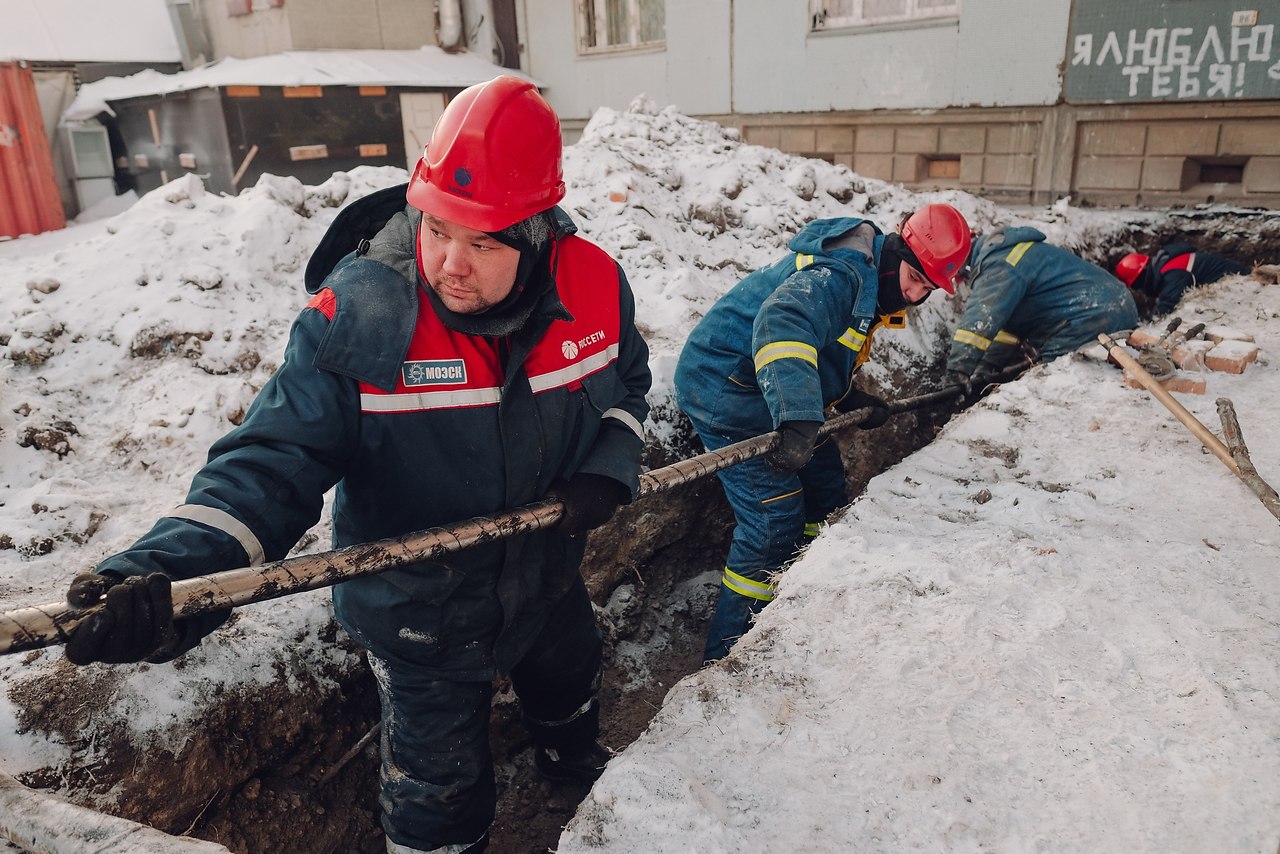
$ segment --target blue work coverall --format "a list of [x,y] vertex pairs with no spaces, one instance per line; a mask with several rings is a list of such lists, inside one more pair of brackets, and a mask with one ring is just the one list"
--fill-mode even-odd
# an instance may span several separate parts
[[1138,322],[1137,306],[1125,285],[1105,270],[1047,242],[1044,233],[1030,227],[1012,227],[975,240],[970,253],[970,293],[949,350],[946,370],[972,376],[982,364],[984,370],[998,371],[1019,348],[1035,360],[1051,360],[1097,339],[1100,333],[1134,329]]
[[[771,265],[751,273],[715,303],[691,333],[679,357],[674,379],[677,403],[688,416],[708,451],[775,430],[785,421],[824,421],[824,408],[842,399],[851,390],[853,373],[869,353],[870,336],[881,323],[900,325],[901,314],[882,318],[877,313],[877,263],[884,238],[874,224],[855,218],[834,218],[811,222],[789,242],[790,253]],[[774,597],[773,578],[832,511],[847,503],[844,468],[835,442],[820,443],[808,464],[794,474],[776,471],[758,457],[718,472],[735,516],[736,523],[704,654],[705,663],[723,657],[748,627],[751,617]]]

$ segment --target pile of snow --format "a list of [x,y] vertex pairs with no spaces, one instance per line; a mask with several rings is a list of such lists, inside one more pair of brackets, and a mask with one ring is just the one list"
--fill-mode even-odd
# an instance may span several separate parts
[[[646,739],[614,761],[562,850],[742,850],[1051,847],[1095,851],[1123,838],[1140,848],[1216,836],[1234,850],[1256,850],[1277,827],[1276,740],[1276,626],[1275,520],[1145,394],[1119,386],[1119,374],[1098,364],[1059,361],[952,423],[934,446],[885,474],[793,571],[738,656],[681,684]],[[0,606],[5,610],[60,600],[70,577],[129,544],[183,497],[210,444],[234,425],[279,362],[290,322],[308,299],[300,281],[307,257],[342,204],[408,178],[404,170],[359,168],[314,187],[270,175],[236,198],[210,194],[190,175],[150,193],[118,216],[0,245],[0,548]],[[631,278],[655,373],[653,436],[671,436],[670,376],[682,341],[707,307],[749,270],[774,259],[797,228],[817,216],[864,216],[887,230],[926,201],[954,203],[980,231],[1004,223],[1035,224],[1057,243],[1079,249],[1153,214],[1052,209],[1011,211],[958,192],[915,194],[827,164],[741,143],[732,132],[638,100],[627,112],[601,110],[566,156],[567,208],[585,235],[616,255]],[[114,707],[95,716],[75,742],[22,729],[13,691],[36,680],[66,677],[59,649],[0,659],[0,771],[10,774],[93,762],[95,727],[115,726],[178,743],[186,720],[221,689],[271,678],[269,662],[282,655],[319,675],[349,656],[320,637],[332,618],[326,590],[239,609],[239,619],[186,657],[184,667],[119,667]],[[874,371],[936,366],[962,301],[937,294],[915,313],[909,331],[878,337]],[[1274,423],[1276,387],[1261,361],[1239,378],[1217,376],[1196,409],[1207,422],[1220,387],[1234,395],[1260,470],[1280,473],[1280,450],[1259,425]],[[1277,292],[1238,281],[1215,290],[1205,310],[1245,316],[1265,348],[1276,336]],[[327,520],[301,546],[314,552],[328,542]]]

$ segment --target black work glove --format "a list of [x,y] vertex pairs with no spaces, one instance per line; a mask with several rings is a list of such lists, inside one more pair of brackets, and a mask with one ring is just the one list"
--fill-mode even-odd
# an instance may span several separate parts
[[891,415],[888,403],[883,399],[855,388],[836,404],[836,409],[840,412],[845,413],[870,407],[871,411],[858,425],[860,429],[868,430],[877,428],[883,425]]
[[953,385],[958,386],[966,399],[973,397],[974,393],[974,384],[970,376],[966,373],[959,371],[951,371],[948,375],[949,382]]
[[624,486],[609,476],[580,472],[571,476],[567,481],[560,480],[553,484],[548,494],[564,503],[564,512],[558,528],[561,535],[568,538],[574,538],[584,532],[601,526],[611,518],[626,496]]
[[765,462],[776,471],[787,473],[797,471],[807,463],[812,455],[817,433],[823,422],[817,421],[787,421],[780,425],[777,432],[782,436],[776,449],[765,456]]
[[173,645],[175,638],[170,577],[158,572],[143,576],[123,577],[115,573],[77,575],[67,591],[67,603],[74,608],[102,607],[78,626],[66,644],[66,658],[75,664],[82,665],[93,662],[124,663],[143,661]]

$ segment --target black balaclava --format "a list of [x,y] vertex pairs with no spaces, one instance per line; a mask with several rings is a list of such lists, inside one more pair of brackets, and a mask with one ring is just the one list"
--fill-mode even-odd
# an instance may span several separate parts
[[901,289],[900,276],[900,263],[904,261],[915,269],[924,271],[917,257],[899,234],[893,233],[885,236],[882,246],[878,271],[878,287],[877,310],[879,314],[891,314],[905,308],[909,305],[919,305],[929,296],[928,291],[920,300],[909,304]]
[[541,297],[552,286],[552,277],[544,262],[552,245],[553,231],[549,213],[543,212],[520,221],[500,231],[488,232],[491,237],[520,252],[514,286],[504,300],[480,314],[465,314],[453,312],[446,307],[431,287],[425,289],[432,304],[444,324],[455,331],[473,335],[502,336],[511,334],[523,327]]

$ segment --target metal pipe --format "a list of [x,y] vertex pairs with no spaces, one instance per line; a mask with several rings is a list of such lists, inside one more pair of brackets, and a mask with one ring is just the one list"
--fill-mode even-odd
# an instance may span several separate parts
[[[175,581],[171,584],[175,619],[187,618],[205,612],[259,602],[319,588],[416,562],[437,560],[454,551],[548,528],[561,521],[565,505],[556,499],[547,499],[489,517],[478,517],[452,525],[423,530],[398,537]],[[93,609],[74,609],[61,601],[0,613],[0,655],[31,650],[66,641]],[[703,478],[773,450],[781,437],[773,431],[639,475],[639,499]],[[903,412],[956,397],[962,391],[957,385],[888,404],[891,413]],[[818,431],[824,436],[857,425],[871,413],[868,407],[832,417]]]

